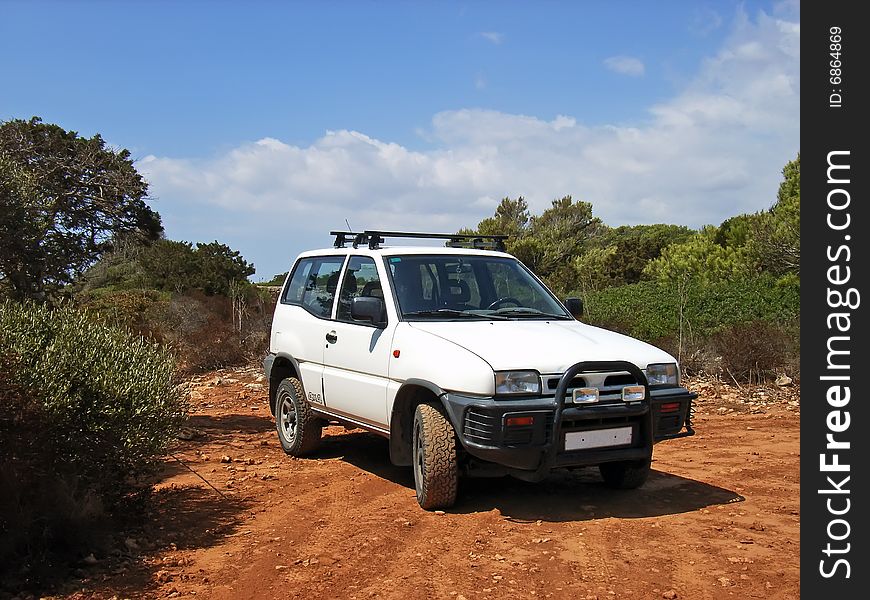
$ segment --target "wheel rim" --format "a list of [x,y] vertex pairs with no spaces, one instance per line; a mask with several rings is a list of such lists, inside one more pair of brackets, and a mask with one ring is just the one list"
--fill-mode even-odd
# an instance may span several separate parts
[[296,416],[296,411],[293,402],[290,398],[285,396],[282,400],[280,411],[280,422],[281,432],[285,440],[289,443],[293,443],[297,434],[298,424],[298,420]]
[[414,471],[416,487],[416,493],[418,498],[422,496],[423,480],[423,463],[424,459],[423,454],[423,449],[421,425],[417,423],[414,430],[414,450],[413,454],[414,466]]

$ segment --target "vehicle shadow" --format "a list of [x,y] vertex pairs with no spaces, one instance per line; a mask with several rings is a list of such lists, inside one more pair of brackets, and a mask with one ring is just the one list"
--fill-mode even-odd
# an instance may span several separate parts
[[414,486],[413,478],[410,468],[404,467],[397,467],[390,462],[388,441],[381,436],[361,430],[353,430],[346,432],[324,435],[319,448],[312,458],[317,459],[337,458],[384,479],[413,490]]
[[[653,470],[644,486],[634,490],[615,490],[605,486],[596,468],[556,472],[540,483],[529,483],[511,477],[489,478],[461,478],[458,503],[446,512],[461,514],[484,512],[495,509],[513,520],[534,522],[539,520],[553,522],[594,520],[611,517],[624,518],[643,518],[691,512],[710,506],[741,502],[745,499],[736,492],[700,481],[660,471]],[[313,458],[337,458],[384,479],[412,490],[414,485],[410,467],[396,467],[390,463],[387,440],[366,432],[354,431],[349,433],[325,436],[321,448]]]
[[645,484],[636,490],[614,490],[604,485],[595,467],[572,471],[556,471],[540,483],[529,483],[509,477],[494,479],[461,479],[459,502],[450,512],[471,513],[497,509],[504,515],[518,521],[539,521],[558,522],[594,520],[611,517],[622,518],[644,518],[692,512],[706,507],[744,501],[743,497],[735,492],[696,480],[660,471],[653,470]]

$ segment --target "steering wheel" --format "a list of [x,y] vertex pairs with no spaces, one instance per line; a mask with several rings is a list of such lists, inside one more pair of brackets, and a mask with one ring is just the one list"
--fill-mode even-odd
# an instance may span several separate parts
[[518,307],[523,306],[522,302],[512,297],[502,297],[493,302],[487,306],[487,310],[495,310],[501,307],[501,305],[506,303],[510,303]]

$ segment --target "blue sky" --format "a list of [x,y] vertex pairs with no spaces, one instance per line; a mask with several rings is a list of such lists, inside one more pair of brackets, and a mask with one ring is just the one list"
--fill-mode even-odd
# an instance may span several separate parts
[[764,209],[773,202],[782,165],[799,152],[799,11],[796,3],[746,2],[246,2],[0,2],[0,52],[6,57],[0,99],[0,119],[37,116],[88,136],[99,131],[111,144],[130,149],[151,186],[152,205],[162,214],[168,238],[229,243],[257,265],[259,279],[284,270],[297,251],[330,243],[325,232],[349,220],[355,227],[453,230],[489,215],[500,196],[524,194],[538,213],[558,194],[587,200],[609,225],[672,221],[696,227],[742,212]]

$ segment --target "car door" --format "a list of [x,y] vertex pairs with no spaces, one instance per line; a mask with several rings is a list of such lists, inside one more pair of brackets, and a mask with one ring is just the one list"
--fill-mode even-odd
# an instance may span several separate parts
[[281,298],[281,310],[276,312],[271,346],[286,353],[298,362],[300,374],[308,400],[317,404],[324,404],[322,379],[324,351],[326,343],[326,336],[331,329],[331,317],[339,276],[346,256],[303,257],[296,264]]
[[369,256],[351,256],[348,260],[342,279],[341,288],[330,335],[330,340],[325,346],[323,379],[326,404],[334,412],[369,424],[383,427],[388,423],[386,407],[388,368],[395,320],[387,324],[387,328],[378,328],[367,322],[354,321],[349,314],[353,297],[364,296],[384,298],[378,264]]

